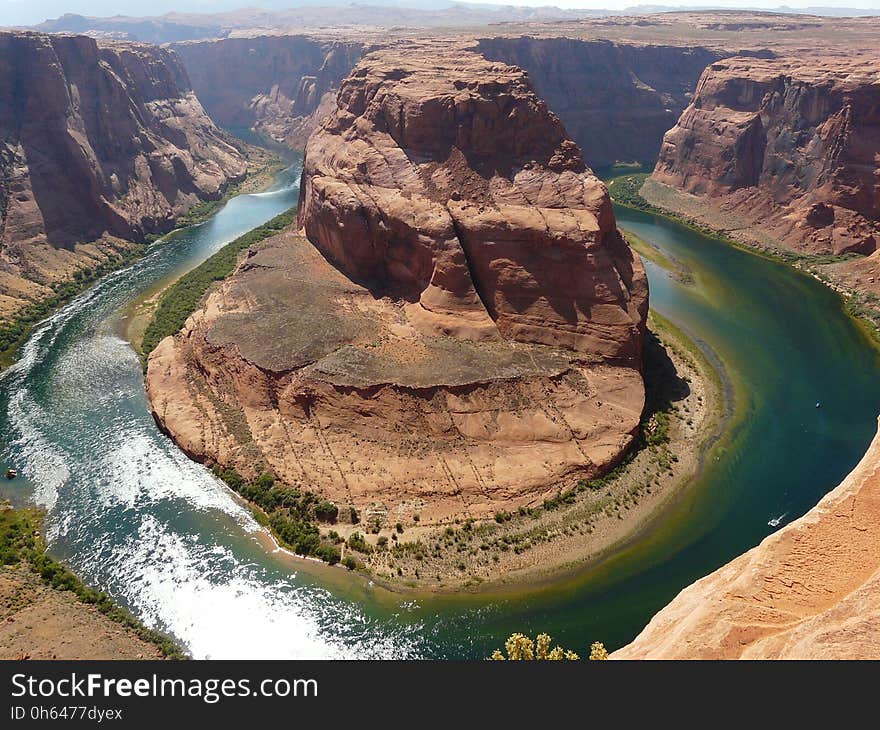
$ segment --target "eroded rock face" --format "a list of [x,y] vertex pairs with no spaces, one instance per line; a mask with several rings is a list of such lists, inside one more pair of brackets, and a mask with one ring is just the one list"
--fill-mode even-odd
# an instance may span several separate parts
[[880,434],[851,474],[803,517],[782,528],[747,553],[683,590],[670,604],[660,611],[632,643],[611,655],[617,659],[877,659],[880,655],[880,473]]
[[561,118],[569,134],[581,146],[585,161],[595,168],[619,162],[655,163],[664,133],[671,128],[691,99],[698,79],[708,64],[728,54],[717,49],[663,45],[634,45],[601,40],[582,40],[574,38],[538,38],[525,36],[518,38],[504,37],[480,39],[477,47],[487,57],[519,66],[528,72],[537,92]]
[[252,128],[277,142],[295,149],[302,149],[309,135],[334,104],[336,89],[363,53],[363,44],[356,41],[329,41],[306,36],[284,35],[246,37],[172,44],[188,70],[193,87],[213,120],[227,128]]
[[[731,53],[716,49],[658,44],[639,45],[573,38],[501,37],[448,41],[456,46],[468,45],[489,58],[526,69],[537,92],[560,117],[572,139],[581,146],[587,164],[599,168],[617,161],[655,162],[663,136],[690,101],[697,81],[708,63]],[[301,150],[312,131],[335,106],[334,94],[360,56],[383,45],[381,37],[343,42],[302,35],[249,36],[172,44],[184,61],[197,94],[212,118],[224,127],[251,127],[279,142]]]
[[190,89],[185,72],[173,52],[135,44],[100,44],[83,36],[51,36],[32,33],[0,33],[0,262],[2,295],[38,297],[40,286],[70,275],[86,259],[99,261],[108,251],[93,243],[108,238],[141,241],[148,232],[169,230],[175,218],[198,201],[220,197],[229,181],[243,177],[248,166],[241,153],[213,124]]
[[880,83],[876,58],[856,55],[849,58],[825,55],[774,59],[732,58],[709,65],[699,83],[693,104],[685,110],[676,126],[667,132],[652,179],[708,199],[790,247],[814,253],[874,252],[880,239]]
[[299,214],[306,238],[291,231],[257,246],[176,337],[165,339],[148,359],[147,389],[156,419],[193,457],[235,467],[251,477],[263,469],[390,524],[419,514],[424,525],[461,517],[487,517],[500,510],[536,503],[577,479],[602,473],[619,460],[637,431],[645,396],[639,366],[648,292],[644,270],[616,230],[606,189],[588,170],[559,122],[535,95],[522,71],[463,51],[421,46],[366,56],[341,87],[337,109],[312,136],[307,147]]
[[414,304],[413,313],[428,331],[441,332],[466,320],[470,325],[466,336],[493,336],[496,331],[518,341],[560,346],[600,356],[638,362],[647,295],[644,272],[617,230],[606,189],[585,166],[577,146],[567,137],[561,123],[536,96],[522,70],[463,51],[433,51],[423,64],[412,50],[376,52],[358,65],[340,89],[337,109],[310,138],[306,151],[298,220],[310,241],[353,279]]

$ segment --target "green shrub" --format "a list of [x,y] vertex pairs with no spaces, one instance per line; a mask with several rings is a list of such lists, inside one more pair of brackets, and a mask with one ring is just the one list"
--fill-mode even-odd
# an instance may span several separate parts
[[628,175],[615,178],[608,183],[608,189],[614,203],[649,211],[656,210],[653,206],[644,199],[639,192],[645,181],[649,177],[649,173],[635,173],[637,174]]
[[253,482],[254,486],[260,489],[269,490],[274,486],[275,480],[275,476],[269,472],[264,472]]
[[341,556],[340,550],[334,546],[325,544],[318,547],[315,552],[316,557],[320,558],[330,565],[334,565],[340,562]]
[[239,491],[245,483],[244,478],[234,469],[227,469],[215,472],[220,479],[226,483],[229,487],[235,491]]
[[348,547],[359,552],[367,554],[372,553],[372,548],[370,545],[359,532],[354,532],[349,538],[347,542]]
[[339,510],[335,504],[329,501],[325,500],[317,504],[314,509],[315,517],[319,520],[332,523],[336,521],[338,516]]
[[331,532],[328,536],[329,543],[322,541],[318,527],[312,522],[312,516],[319,511],[322,505],[329,505],[336,510],[332,503],[320,501],[316,495],[276,483],[276,477],[270,472],[263,472],[249,484],[235,469],[223,469],[216,467],[214,473],[239,494],[259,508],[253,512],[259,523],[269,528],[282,545],[300,555],[317,557],[331,564],[339,562],[341,552],[334,546],[342,541],[337,533]]
[[161,340],[180,331],[189,316],[195,311],[211,284],[224,279],[235,269],[239,255],[242,251],[290,226],[295,218],[295,210],[291,209],[229,243],[197,267],[183,276],[162,294],[155,312],[145,331],[142,342],[142,351],[145,357],[151,353]]
[[555,497],[550,499],[545,499],[543,503],[543,509],[547,511],[553,510],[565,505],[572,504],[575,502],[577,493],[576,489],[572,489],[565,491],[559,491]]

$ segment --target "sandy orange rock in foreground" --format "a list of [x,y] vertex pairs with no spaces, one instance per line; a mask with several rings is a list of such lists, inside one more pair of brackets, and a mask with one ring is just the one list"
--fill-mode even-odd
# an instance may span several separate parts
[[135,632],[101,613],[96,606],[83,603],[70,591],[51,588],[43,583],[38,575],[26,566],[0,566],[0,660],[27,659],[92,660],[125,659],[159,659],[163,657],[157,647],[139,638]]
[[615,659],[880,659],[880,440],[878,433],[864,458],[844,481],[807,514],[765,539],[760,545],[682,591],[669,605],[660,611],[633,642],[612,655]]

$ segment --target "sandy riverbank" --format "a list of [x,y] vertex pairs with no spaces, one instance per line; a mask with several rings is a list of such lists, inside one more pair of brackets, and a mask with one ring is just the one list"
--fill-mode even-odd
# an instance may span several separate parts
[[3,566],[0,570],[0,660],[27,659],[162,659],[162,654],[156,646],[142,640],[133,632],[104,615],[93,605],[83,604],[72,592],[54,589],[44,584],[35,572],[23,566]]
[[64,565],[47,554],[45,543],[40,533],[42,514],[34,509],[15,509],[7,502],[0,505],[0,638],[0,659],[142,659],[183,658],[181,650],[168,638],[145,627],[108,596],[85,585]]

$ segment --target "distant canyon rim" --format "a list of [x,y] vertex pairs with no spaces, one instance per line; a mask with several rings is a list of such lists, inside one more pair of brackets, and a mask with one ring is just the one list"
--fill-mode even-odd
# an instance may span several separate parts
[[[154,232],[162,232],[197,201],[216,199],[249,172],[246,149],[220,128],[252,129],[273,143],[306,151],[298,226],[258,247],[206,300],[179,336],[165,340],[150,359],[146,386],[157,418],[188,454],[252,472],[259,463],[291,483],[310,483],[328,498],[374,512],[442,523],[538,502],[566,482],[603,473],[621,458],[637,433],[643,402],[640,339],[647,310],[647,290],[640,264],[617,232],[607,192],[590,170],[621,162],[655,165],[642,193],[651,202],[761,248],[819,258],[836,287],[864,298],[880,294],[877,247],[880,221],[880,64],[876,21],[735,13],[683,13],[660,16],[523,24],[458,31],[360,28],[294,34],[236,29],[223,39],[155,38],[175,41],[160,48],[125,41],[17,32],[0,34],[0,43],[29,63],[0,65],[0,223],[0,303],[7,318],[51,294],[52,286]],[[759,605],[800,626],[781,639],[741,626],[734,645],[680,608],[707,586],[735,584],[735,563],[681,595],[622,656],[671,656],[661,637],[687,633],[688,656],[810,656],[820,631],[829,645],[845,647],[852,634],[826,632],[876,607],[871,548],[843,558],[846,570],[864,577],[855,601],[843,587],[829,604],[786,613],[788,596],[755,592],[737,609],[751,628]],[[799,557],[846,541],[845,531],[824,531],[831,495],[813,512],[750,555],[773,562],[792,539]],[[835,495],[870,487],[873,463],[863,463]],[[802,566],[785,560],[768,568],[782,585],[796,579]],[[808,575],[818,591],[841,565],[829,559]],[[354,433],[361,450],[338,458]],[[25,81],[32,90],[29,100],[12,93]]]

